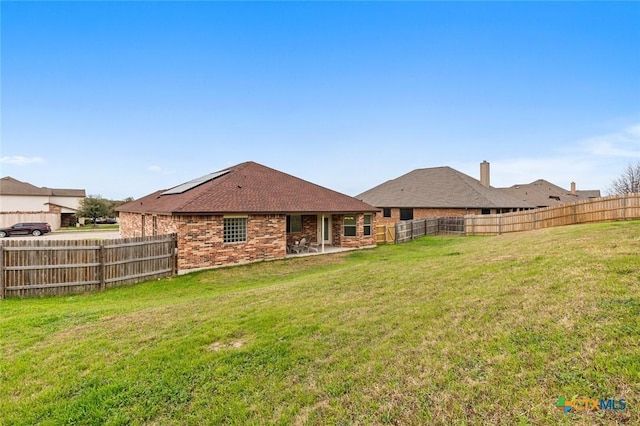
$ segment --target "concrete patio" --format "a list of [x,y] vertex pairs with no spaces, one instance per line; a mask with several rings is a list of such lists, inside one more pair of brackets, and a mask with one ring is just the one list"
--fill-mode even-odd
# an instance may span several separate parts
[[299,257],[328,254],[350,251],[375,248],[377,245],[372,245],[359,248],[349,248],[337,247],[330,245],[324,245],[324,253],[322,247],[318,247],[318,251],[313,251],[313,249],[309,252],[306,251],[298,253],[287,253],[285,258]]

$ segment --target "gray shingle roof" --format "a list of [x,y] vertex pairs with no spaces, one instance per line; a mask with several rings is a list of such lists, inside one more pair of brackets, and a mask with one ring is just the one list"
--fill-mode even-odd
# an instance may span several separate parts
[[373,212],[377,209],[359,200],[254,162],[246,162],[225,169],[228,173],[220,174],[214,173],[217,177],[202,183],[189,189],[183,192],[161,190],[120,206],[117,210],[121,212],[179,214],[265,213],[305,213],[332,212],[336,213]]
[[62,189],[48,188],[44,187],[40,188],[28,183],[20,181],[9,176],[7,176],[0,179],[0,195],[10,195],[33,196],[57,196],[80,197],[85,197],[86,193],[84,189]]
[[448,166],[431,168],[417,169],[395,179],[383,183],[356,196],[365,202],[377,207],[432,208],[529,208],[533,206],[529,203],[513,197],[505,192],[493,187],[485,187],[477,180]]
[[539,179],[528,184],[520,184],[514,185],[508,188],[500,188],[510,195],[524,201],[530,202],[537,207],[545,207],[552,206],[574,202],[580,200],[585,200],[591,198],[596,198],[600,197],[600,190],[577,190],[574,195],[569,191],[543,179]]

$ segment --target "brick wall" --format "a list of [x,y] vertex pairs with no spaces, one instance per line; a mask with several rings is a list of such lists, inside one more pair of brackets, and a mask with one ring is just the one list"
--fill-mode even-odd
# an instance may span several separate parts
[[396,223],[400,221],[400,208],[391,208],[391,217],[383,217],[384,213],[384,210],[376,213],[376,220],[378,225],[391,225]]
[[375,228],[376,222],[376,217],[372,213],[371,228],[370,236],[364,236],[364,213],[359,213],[354,216],[356,216],[356,236],[344,236],[343,227],[344,215],[332,215],[332,234],[333,240],[332,242],[334,246],[346,248],[358,248],[376,244]]
[[141,230],[141,214],[129,213],[121,212],[118,219],[120,236],[123,238],[128,238],[139,237],[142,235]]
[[271,259],[283,258],[286,254],[285,239],[286,215],[249,215],[247,222],[247,242],[224,243],[224,216],[182,216],[175,218],[178,226],[178,266],[180,270],[246,263]]
[[292,244],[300,240],[304,237],[310,238],[310,241],[317,242],[317,231],[318,221],[316,215],[302,215],[302,227],[301,232],[291,232],[286,234],[287,244]]
[[[239,264],[272,259],[284,258],[286,254],[285,242],[289,237],[286,233],[286,214],[260,215],[249,215],[247,223],[247,242],[224,243],[224,219],[222,215],[197,216],[144,215],[132,213],[121,213],[119,220],[121,237],[126,238],[153,235],[155,222],[155,228],[158,235],[172,233],[178,233],[178,270],[183,270]],[[342,236],[343,215],[332,215],[333,246],[354,248],[375,245],[375,216],[372,215],[371,236],[364,236],[364,215],[360,212],[357,216],[357,234],[354,238]],[[294,234],[294,239],[299,239],[303,236],[310,237],[312,241],[317,241],[317,215],[302,215],[302,232]]]
[[120,213],[119,217],[119,221],[120,234],[122,238],[138,237],[169,234],[178,232],[175,217],[167,215],[153,215],[149,214],[145,215],[134,213]]
[[[422,219],[436,217],[452,217],[463,216],[466,214],[481,214],[481,209],[466,209],[444,208],[413,208],[413,219]],[[378,212],[376,215],[376,220],[378,225],[391,225],[400,222],[400,208],[391,208],[391,217],[387,218],[383,217],[383,212]]]
[[317,215],[302,215],[302,235],[310,239],[310,241],[314,242],[318,241],[318,220]]
[[59,206],[54,204],[49,203],[48,206],[49,213],[60,214],[61,214],[62,210],[63,209]]
[[442,208],[438,209],[420,208],[415,208],[414,211],[414,219],[421,219],[437,217],[461,217],[467,214],[480,214],[482,209],[468,209]]

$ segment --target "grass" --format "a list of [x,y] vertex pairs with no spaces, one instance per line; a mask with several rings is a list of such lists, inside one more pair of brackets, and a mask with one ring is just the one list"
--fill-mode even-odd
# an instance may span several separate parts
[[[0,424],[461,424],[638,424],[640,420],[640,221],[566,227],[493,237],[428,237],[406,244],[332,255],[297,258],[208,271],[97,293],[69,297],[0,300]],[[628,409],[565,414],[553,407],[559,397],[625,398]]]
[[70,232],[89,232],[103,230],[119,230],[119,224],[98,224],[94,225],[92,224],[78,227],[63,227],[59,229],[59,231]]

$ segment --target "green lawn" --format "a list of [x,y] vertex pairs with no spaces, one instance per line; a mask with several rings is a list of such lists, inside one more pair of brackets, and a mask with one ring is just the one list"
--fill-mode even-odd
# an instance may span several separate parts
[[[98,293],[67,297],[0,301],[0,424],[318,424],[507,424],[640,424],[640,221],[566,227],[492,237],[428,237],[406,244],[332,255],[305,257],[202,272]],[[626,399],[627,409],[565,414],[554,407],[559,396],[569,400],[577,397]]]
[[119,224],[88,224],[88,225],[77,227],[63,227],[59,229],[59,231],[70,232],[90,232],[98,230],[119,230]]

